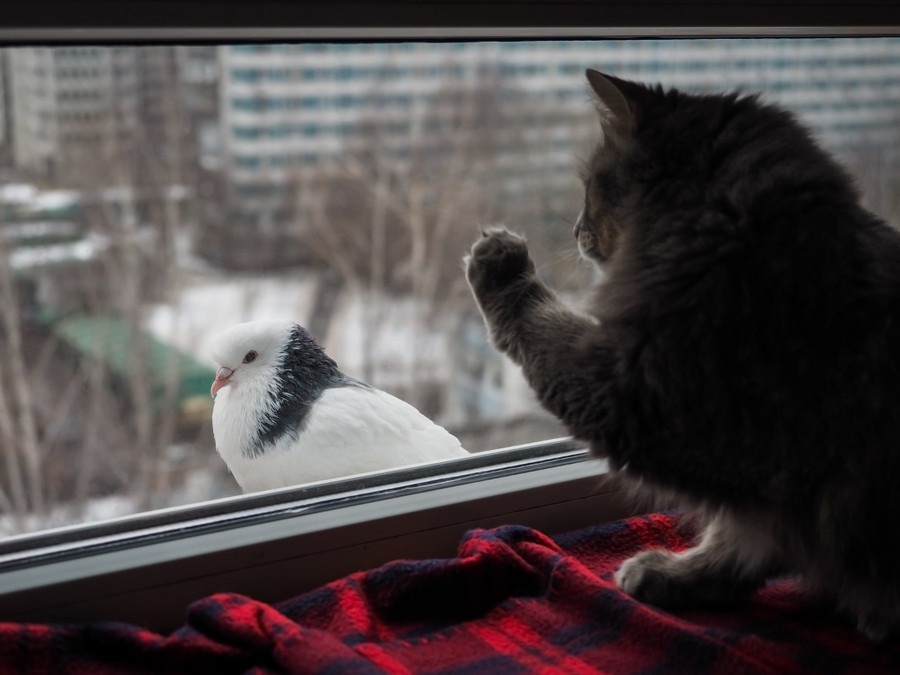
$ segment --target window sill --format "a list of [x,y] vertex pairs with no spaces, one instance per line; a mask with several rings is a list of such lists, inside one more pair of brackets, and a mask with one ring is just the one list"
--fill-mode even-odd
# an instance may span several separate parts
[[632,513],[617,482],[609,474],[605,462],[592,458],[582,446],[567,439],[483,453],[442,463],[257,494],[17,538],[0,544],[0,620],[43,622],[113,620],[135,623],[164,632],[181,625],[185,605],[205,595],[228,590],[269,602],[285,599],[351,572],[376,566],[393,559],[454,556],[459,538],[468,529],[517,522],[552,534],[614,519]]

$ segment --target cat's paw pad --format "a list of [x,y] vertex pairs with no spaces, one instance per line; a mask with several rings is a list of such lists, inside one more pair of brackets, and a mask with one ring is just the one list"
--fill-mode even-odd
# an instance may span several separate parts
[[643,602],[663,607],[668,607],[681,604],[679,588],[671,582],[670,571],[675,555],[669,551],[661,549],[654,549],[642,552],[625,561],[615,573],[616,584],[626,593]]
[[501,287],[506,285],[515,278],[526,275],[534,271],[534,265],[529,255],[526,241],[523,237],[511,232],[504,227],[491,227],[483,230],[483,236],[472,247],[470,255],[466,259],[466,277],[474,290],[486,290],[487,286]]

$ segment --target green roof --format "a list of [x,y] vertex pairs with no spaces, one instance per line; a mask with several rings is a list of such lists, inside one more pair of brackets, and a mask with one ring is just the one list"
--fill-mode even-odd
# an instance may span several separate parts
[[125,321],[118,317],[98,315],[74,315],[50,322],[51,330],[80,352],[103,363],[115,374],[126,379],[133,377],[136,356],[143,355],[147,360],[146,372],[151,382],[154,401],[158,405],[162,404],[168,378],[176,376],[178,384],[176,399],[179,402],[199,396],[208,397],[211,384],[215,374],[214,370],[182,351],[143,331],[135,333]]

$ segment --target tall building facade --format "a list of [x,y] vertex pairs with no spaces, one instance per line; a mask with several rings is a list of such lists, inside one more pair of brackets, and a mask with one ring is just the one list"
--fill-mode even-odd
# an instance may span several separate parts
[[78,47],[13,48],[8,50],[9,72],[10,127],[14,162],[16,166],[42,176],[77,182],[103,157],[116,153],[135,131],[137,124],[136,51],[127,47]]
[[197,199],[213,199],[220,176],[218,47],[203,45],[166,46],[14,48],[4,49],[7,137],[0,147],[12,155],[8,162],[18,180],[48,181],[67,188],[82,188],[121,204],[112,210],[125,209],[138,221],[160,222],[162,209],[174,214],[171,204],[178,204],[182,213],[195,206]]
[[236,221],[264,225],[280,217],[288,184],[299,175],[322,170],[340,161],[345,153],[373,141],[372,134],[377,132],[379,148],[401,160],[432,131],[425,127],[426,112],[443,91],[474,86],[478,77],[484,77],[483,47],[474,45],[397,44],[338,44],[238,45],[222,47],[221,113],[224,165]]
[[290,216],[291,189],[298,179],[344,162],[348,151],[370,149],[402,162],[419,152],[439,157],[468,133],[494,157],[508,199],[574,184],[575,167],[587,154],[596,131],[583,69],[593,67],[622,77],[699,91],[741,88],[787,105],[812,127],[829,148],[864,171],[888,175],[896,162],[900,113],[900,40],[891,38],[792,39],[551,41],[359,44],[253,44],[220,46],[11,48],[4,51],[7,61],[5,90],[8,144],[17,167],[73,185],[90,178],[110,156],[139,157],[140,138],[187,186],[202,175],[208,199],[216,203],[216,220],[241,226],[277,227]]
[[[382,130],[381,146],[402,158],[434,135],[435,105],[447,90],[478,87],[500,93],[496,101],[522,113],[513,120],[520,132],[498,147],[513,195],[534,185],[572,182],[576,161],[586,156],[593,127],[583,70],[589,66],[627,79],[654,82],[698,92],[737,89],[759,93],[794,110],[834,152],[852,161],[866,155],[866,164],[895,161],[900,133],[900,40],[893,38],[793,39],[545,41],[509,42],[361,44],[234,45],[222,47],[221,116],[224,168],[235,220],[245,224],[277,222],[281,218],[286,187],[299,173],[324,167],[361,142],[374,122]],[[541,143],[543,160],[537,165],[522,161],[521,154],[532,150]]]

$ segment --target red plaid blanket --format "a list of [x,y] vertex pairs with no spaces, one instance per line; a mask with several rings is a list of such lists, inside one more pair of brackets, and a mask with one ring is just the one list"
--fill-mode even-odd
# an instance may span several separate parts
[[777,582],[760,591],[743,607],[727,613],[668,613],[636,602],[616,589],[611,575],[622,560],[640,548],[650,546],[685,547],[689,542],[674,516],[652,515],[603,525],[552,538],[520,525],[472,531],[463,538],[457,558],[393,562],[376,569],[356,573],[272,607],[237,594],[217,594],[190,605],[185,626],[168,636],[125,624],[49,625],[0,624],[0,673],[294,673],[454,673],[720,673],[732,675],[743,673],[900,673],[900,644],[871,645],[827,611],[809,601],[789,582]]

